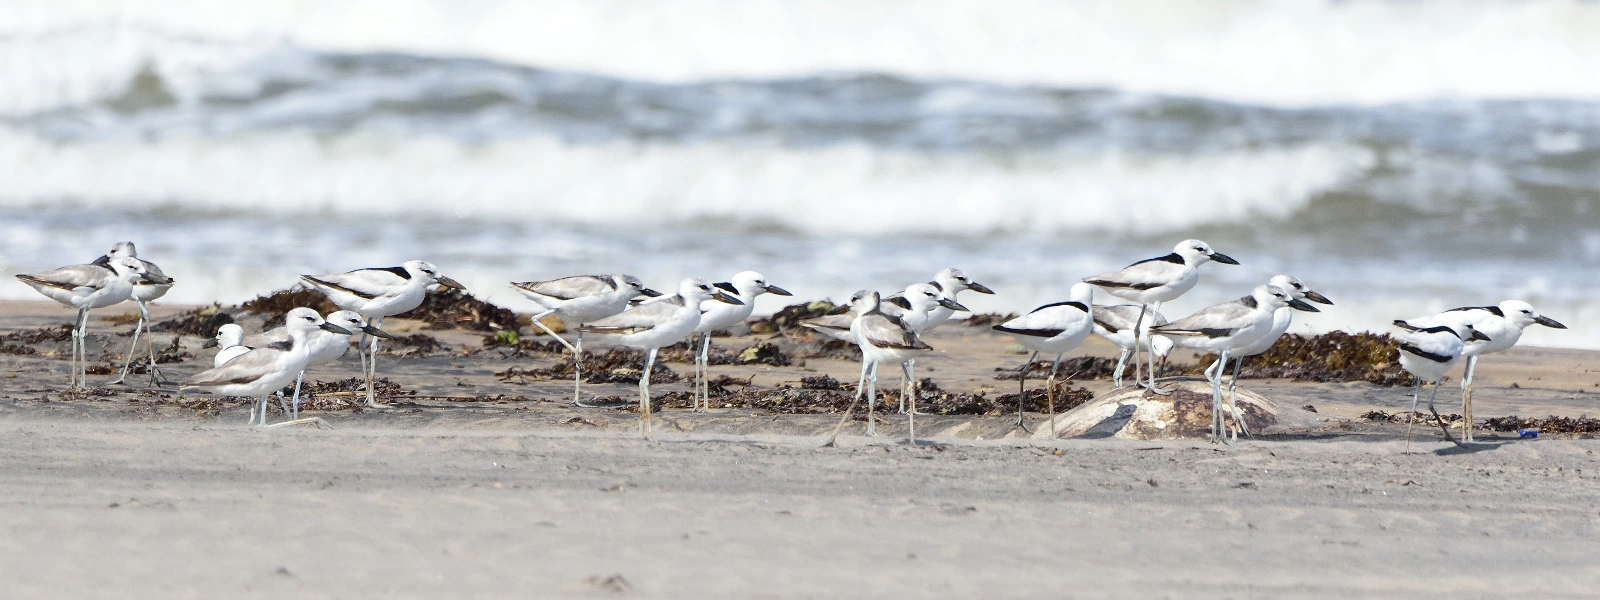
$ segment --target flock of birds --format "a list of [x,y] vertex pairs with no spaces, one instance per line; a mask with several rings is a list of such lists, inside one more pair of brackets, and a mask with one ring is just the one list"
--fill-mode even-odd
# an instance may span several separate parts
[[[1211,437],[1232,444],[1247,428],[1232,395],[1243,359],[1265,352],[1289,329],[1294,311],[1319,311],[1310,303],[1334,304],[1290,275],[1278,275],[1237,300],[1214,305],[1172,322],[1160,313],[1160,304],[1179,298],[1197,284],[1201,264],[1240,264],[1199,239],[1177,243],[1172,252],[1075,283],[1066,301],[1047,304],[993,327],[1032,352],[1019,377],[1021,388],[1039,353],[1055,353],[1047,381],[1054,425],[1053,395],[1060,359],[1095,333],[1122,349],[1113,377],[1119,389],[1128,360],[1133,359],[1135,384],[1155,394],[1172,393],[1157,385],[1155,361],[1178,347],[1210,352],[1219,357],[1204,373],[1213,390]],[[299,392],[305,369],[341,358],[358,331],[368,407],[381,408],[373,393],[379,339],[393,337],[381,329],[384,318],[417,309],[431,286],[466,290],[429,263],[413,260],[398,266],[300,277],[342,310],[324,316],[305,306],[288,312],[283,326],[248,337],[237,324],[224,325],[217,334],[214,367],[181,381],[180,387],[253,398],[249,424],[266,428],[322,421],[299,416]],[[639,383],[640,432],[648,439],[652,430],[649,378],[660,348],[698,337],[699,349],[695,357],[694,410],[710,408],[706,372],[711,333],[748,319],[760,294],[792,295],[748,270],[721,284],[688,277],[670,297],[650,289],[630,275],[584,275],[544,281],[513,282],[511,287],[543,308],[532,322],[574,353],[574,403],[580,405],[584,333],[603,334],[609,343],[646,351],[646,362]],[[803,321],[814,332],[858,345],[864,359],[854,399],[828,441],[831,445],[864,394],[868,405],[867,434],[874,435],[878,367],[885,363],[900,365],[903,376],[900,411],[908,415],[910,436],[915,440],[916,357],[933,349],[920,336],[966,308],[956,298],[962,292],[995,293],[955,269],[944,269],[931,282],[914,284],[890,296],[863,289],[850,298],[850,313]],[[1472,378],[1479,356],[1512,347],[1528,325],[1566,328],[1522,301],[1510,300],[1495,306],[1464,307],[1414,319],[1398,320],[1401,366],[1416,377],[1410,414],[1415,415],[1423,383],[1433,383],[1429,406],[1447,439],[1455,441],[1434,408],[1440,379],[1464,357],[1463,417],[1471,419]],[[140,315],[122,371],[112,383],[124,382],[149,317],[147,304],[163,296],[175,282],[153,263],[139,258],[133,242],[119,242],[96,261],[16,277],[49,298],[78,310],[72,333],[71,387],[88,385],[84,342],[90,310],[133,300]],[[268,424],[269,396],[295,382],[292,401],[278,397],[288,420]],[[571,342],[546,327],[540,320],[553,314],[577,333]],[[1134,304],[1094,305],[1095,288]],[[155,386],[163,382],[150,346],[149,373]],[[1225,404],[1222,381],[1230,359],[1235,361]],[[1026,427],[1019,399],[1018,426]]]

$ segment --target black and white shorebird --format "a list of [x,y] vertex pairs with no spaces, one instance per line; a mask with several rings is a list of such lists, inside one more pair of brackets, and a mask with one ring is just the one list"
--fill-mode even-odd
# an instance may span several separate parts
[[[869,409],[867,435],[876,435],[874,409],[878,366],[886,362],[903,364],[920,354],[932,350],[904,321],[881,310],[881,297],[878,292],[862,290],[855,293],[851,300],[851,307],[857,315],[851,327],[852,334],[863,354],[863,364],[867,374],[866,392]],[[860,387],[845,414],[825,445],[833,445],[840,431],[849,418],[857,401],[862,397]],[[914,444],[915,391],[909,411],[909,436]]]
[[[573,403],[581,402],[583,325],[619,314],[628,308],[631,301],[638,296],[659,297],[661,293],[645,287],[637,277],[623,274],[574,276],[544,281],[512,282],[511,286],[525,297],[540,305],[544,310],[532,316],[532,323],[573,352],[575,370]],[[540,320],[552,315],[557,316],[569,329],[577,330],[576,343],[570,343],[543,324]]]
[[639,381],[640,405],[640,431],[644,438],[651,438],[652,423],[649,390],[649,381],[659,349],[683,340],[691,335],[700,322],[702,302],[713,299],[730,304],[742,304],[739,300],[702,279],[689,278],[680,281],[677,295],[636,305],[616,315],[581,325],[579,330],[608,335],[607,342],[646,351],[646,361]]
[[[1094,333],[1117,346],[1120,350],[1119,358],[1113,372],[1114,387],[1120,389],[1123,385],[1123,376],[1128,359],[1137,348],[1144,350],[1156,360],[1165,361],[1173,347],[1171,339],[1161,336],[1149,336],[1149,327],[1168,323],[1168,319],[1158,310],[1144,308],[1139,305],[1118,304],[1114,305],[1093,305]],[[1141,381],[1141,373],[1135,360],[1135,381]],[[1142,334],[1136,335],[1134,328],[1138,323]]]
[[1032,351],[1030,357],[1019,373],[1018,426],[1026,430],[1024,415],[1026,376],[1040,352],[1055,353],[1047,381],[1047,394],[1051,428],[1054,433],[1054,415],[1055,381],[1062,355],[1080,346],[1094,329],[1093,286],[1081,282],[1072,286],[1068,301],[1054,303],[1041,306],[1027,314],[994,326],[994,330],[1011,334],[1022,346]]
[[[939,292],[939,299],[959,303],[957,296],[960,292],[970,290],[976,293],[993,295],[995,292],[983,285],[973,281],[961,270],[952,268],[946,268],[937,273],[933,281],[928,283]],[[933,309],[926,322],[918,332],[927,331],[939,326],[950,320],[956,312],[967,312],[966,308],[956,309],[942,304]]]
[[[464,286],[454,280],[439,273],[437,268],[430,263],[413,259],[396,267],[359,269],[347,272],[321,275],[302,275],[301,279],[326,297],[340,309],[353,311],[361,315],[375,327],[381,327],[384,318],[408,312],[420,306],[425,299],[428,287],[437,284],[446,288],[465,290]],[[374,408],[387,408],[375,400],[373,386],[376,375],[377,336],[365,335],[364,340],[371,340],[362,356],[366,382],[366,406]]]
[[88,264],[66,266],[47,272],[31,274],[17,274],[17,278],[45,296],[78,310],[72,334],[71,388],[87,387],[87,371],[85,339],[89,313],[94,309],[113,305],[131,299],[136,281],[145,281],[156,284],[171,283],[165,276],[148,273],[141,261],[132,256],[110,259],[106,267]]
[[1462,412],[1464,425],[1463,437],[1465,441],[1473,441],[1475,424],[1472,408],[1473,380],[1478,359],[1482,355],[1499,352],[1510,348],[1516,344],[1527,327],[1536,324],[1558,329],[1567,329],[1562,323],[1540,314],[1527,302],[1516,300],[1506,300],[1495,306],[1485,306],[1456,308],[1431,318],[1410,321],[1412,325],[1425,324],[1443,324],[1436,318],[1458,313],[1467,317],[1477,331],[1490,339],[1486,340],[1469,339],[1465,341],[1462,356],[1466,361],[1461,385],[1463,389]]
[[718,288],[740,300],[743,304],[731,304],[713,299],[701,303],[702,316],[699,324],[693,332],[699,336],[700,348],[696,355],[695,374],[695,411],[709,410],[708,363],[712,332],[744,322],[753,313],[756,297],[768,293],[781,296],[793,296],[788,290],[767,283],[762,274],[754,271],[745,271],[735,274],[729,281],[713,284]]
[[[1291,325],[1294,308],[1285,306],[1274,311],[1272,326],[1265,335],[1253,342],[1231,352],[1234,359],[1233,369],[1229,385],[1229,401],[1231,406],[1242,364],[1245,358],[1258,355],[1268,350],[1278,341]],[[1283,274],[1272,277],[1267,283],[1288,292],[1293,298],[1332,306],[1333,302],[1321,294],[1309,288],[1299,279],[1290,275]]]
[[[1212,250],[1208,244],[1200,240],[1190,239],[1177,244],[1170,254],[1137,262],[1117,271],[1087,278],[1082,281],[1103,288],[1111,295],[1141,304],[1141,316],[1136,319],[1133,329],[1136,339],[1142,337],[1144,312],[1153,307],[1158,310],[1160,303],[1176,299],[1191,289],[1198,281],[1198,266],[1211,261],[1233,265],[1239,264],[1235,259]],[[1155,384],[1153,362],[1147,358],[1144,363],[1148,368],[1149,382],[1142,384],[1152,391],[1160,393]],[[1136,373],[1138,368],[1139,352],[1144,344],[1135,344]]]
[[[935,325],[934,312],[941,309],[952,311],[968,311],[965,306],[944,295],[939,288],[931,283],[916,283],[908,286],[902,291],[880,300],[879,309],[883,313],[901,320],[911,330],[919,335]],[[859,343],[852,329],[858,315],[853,308],[851,312],[840,315],[830,315],[801,321],[800,325],[829,337],[854,344]],[[915,358],[901,364],[902,374],[900,412],[904,414],[907,410],[906,400],[912,392]],[[868,365],[864,362],[857,389],[865,385]],[[853,296],[851,306],[856,306]]]
[[[125,363],[118,378],[109,383],[116,384],[123,383],[131,367],[131,363],[142,333],[148,328],[149,316],[147,305],[165,295],[172,287],[174,282],[154,263],[138,258],[136,246],[131,240],[115,243],[108,252],[91,263],[109,269],[112,259],[127,257],[139,260],[148,275],[166,279],[166,283],[155,283],[146,279],[135,280],[131,299],[136,305],[140,315],[125,359]],[[153,387],[159,387],[164,381],[157,364],[153,343],[147,338],[147,346],[149,357],[148,372]]]
[[[267,397],[292,382],[305,367],[310,351],[308,343],[311,333],[321,330],[348,336],[353,333],[324,320],[315,310],[298,306],[286,315],[285,324],[290,340],[289,347],[258,347],[239,352],[220,366],[199,373],[182,382],[181,388],[201,388],[220,395],[250,397],[253,401],[250,420],[251,425],[267,426]],[[286,421],[273,426],[279,426],[304,422],[320,423],[320,419]]]
[[[1211,306],[1169,324],[1152,327],[1149,333],[1173,338],[1175,346],[1207,351],[1218,354],[1218,359],[1204,372],[1213,389],[1212,441],[1223,441],[1222,433],[1226,423],[1222,413],[1223,403],[1221,379],[1232,350],[1252,343],[1266,334],[1271,329],[1274,311],[1285,306],[1310,312],[1318,312],[1317,308],[1295,298],[1277,286],[1263,285],[1255,288],[1250,295],[1234,301]],[[1235,406],[1229,405],[1228,409],[1239,429],[1245,428],[1242,415]],[[1230,429],[1228,441],[1237,440],[1237,429]]]
[[1402,368],[1416,377],[1408,423],[1406,443],[1409,447],[1421,386],[1425,382],[1432,383],[1433,390],[1428,406],[1448,441],[1456,442],[1434,407],[1440,380],[1460,359],[1468,341],[1492,341],[1488,336],[1476,330],[1470,317],[1463,311],[1448,311],[1439,315],[1405,320],[1396,320],[1392,323],[1402,331],[1398,358]]
[[[290,408],[285,409],[292,419],[298,419],[301,391],[305,369],[329,363],[342,357],[347,353],[354,334],[358,332],[385,339],[393,339],[393,335],[369,324],[359,313],[347,309],[328,314],[324,319],[349,333],[341,333],[321,329],[309,332],[306,340],[307,352],[306,365],[296,377]],[[246,350],[261,347],[287,349],[293,344],[287,324],[254,335],[235,338],[234,331],[223,332],[230,327],[242,333],[237,325],[230,324],[220,327],[217,339],[218,345],[224,348],[216,355],[219,361],[229,352],[226,345],[230,342]]]

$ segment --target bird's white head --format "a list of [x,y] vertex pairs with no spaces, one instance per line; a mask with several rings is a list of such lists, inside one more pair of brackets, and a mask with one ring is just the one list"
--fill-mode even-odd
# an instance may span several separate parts
[[646,287],[639,278],[631,275],[620,274],[612,276],[613,282],[617,287],[618,290],[623,292],[627,297],[631,298],[642,295],[648,297],[658,297],[663,295],[662,293]]
[[297,307],[289,311],[285,317],[285,327],[292,334],[304,334],[317,329],[345,335],[352,335],[350,331],[327,321],[313,309],[306,307]]
[[1069,297],[1071,301],[1081,302],[1086,306],[1092,305],[1093,299],[1094,286],[1087,283],[1080,282],[1075,284],[1070,288]]
[[242,327],[233,323],[228,323],[219,327],[218,331],[215,337],[216,345],[220,348],[227,348],[240,345],[243,339],[244,333]]
[[424,282],[424,285],[431,285],[436,283],[444,287],[465,291],[466,289],[463,285],[453,279],[439,273],[438,269],[431,263],[419,260],[405,261],[402,266],[412,277]]
[[1197,266],[1208,261],[1214,261],[1225,264],[1235,265],[1239,264],[1236,260],[1228,256],[1214,251],[1206,242],[1195,239],[1191,239],[1178,243],[1174,248],[1174,252],[1183,258],[1186,265]]
[[1281,274],[1273,277],[1269,280],[1269,285],[1277,286],[1288,292],[1296,299],[1302,299],[1329,305],[1334,304],[1323,295],[1309,288],[1301,280],[1291,275]]
[[134,242],[130,241],[116,242],[107,253],[106,256],[113,258],[128,257],[137,257],[137,251]]
[[352,335],[358,331],[386,339],[393,339],[394,336],[369,324],[364,317],[355,311],[343,310],[328,314],[325,321],[347,331]]
[[875,291],[861,290],[854,293],[850,299],[849,305],[854,313],[858,314],[863,314],[877,309],[881,300],[880,294]]
[[1550,318],[1539,314],[1529,303],[1518,300],[1508,300],[1501,302],[1498,306],[1505,318],[1520,329],[1536,323],[1545,326],[1560,329],[1566,329],[1565,325]]
[[906,287],[901,296],[909,304],[912,311],[924,313],[931,311],[936,307],[941,306],[958,311],[967,311],[966,307],[949,298],[942,298],[939,290],[929,283],[915,283]]
[[1157,335],[1148,337],[1151,354],[1159,359],[1166,359],[1174,347],[1174,341],[1166,336]]
[[769,284],[761,273],[753,271],[745,271],[734,275],[730,282],[738,291],[741,299],[751,299],[764,293],[769,293],[782,296],[791,296],[792,294],[785,289]]
[[944,292],[944,296],[953,298],[957,293],[967,290],[985,294],[995,294],[992,290],[983,285],[973,281],[961,270],[947,267],[936,274],[934,282],[940,290]]

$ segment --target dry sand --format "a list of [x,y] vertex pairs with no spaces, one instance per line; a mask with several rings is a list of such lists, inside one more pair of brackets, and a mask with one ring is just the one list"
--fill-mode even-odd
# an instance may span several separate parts
[[[918,429],[935,440],[914,447],[894,438],[905,418],[889,416],[880,439],[846,436],[840,448],[817,448],[834,415],[769,415],[735,410],[659,413],[656,442],[636,440],[632,413],[566,407],[567,383],[509,384],[491,375],[515,363],[486,352],[470,358],[382,359],[383,374],[428,395],[510,394],[530,398],[496,403],[424,400],[386,411],[324,413],[337,430],[249,430],[242,403],[216,414],[151,401],[135,391],[96,399],[63,400],[66,361],[60,357],[0,355],[0,515],[0,571],[7,598],[420,597],[1075,597],[1079,598],[1308,597],[1594,597],[1600,582],[1600,441],[1482,435],[1479,444],[1459,449],[1424,427],[1410,452],[1403,451],[1403,426],[1356,420],[1366,410],[1403,410],[1405,391],[1368,385],[1246,381],[1244,385],[1286,406],[1314,405],[1323,425],[1222,447],[1198,441],[1016,440],[1007,417],[918,417]],[[1584,414],[1600,380],[1589,352],[1520,349],[1483,360],[1475,411],[1479,417]],[[993,368],[1021,364],[1005,337],[953,324],[928,339],[944,352],[919,361],[920,371],[951,391],[1011,390],[1014,382],[993,381]],[[0,333],[70,322],[71,312],[43,303],[0,303]],[[801,368],[729,367],[714,371],[756,376],[758,387],[799,380]],[[95,323],[90,355],[120,352],[127,326]],[[853,381],[856,364],[813,358],[804,368]],[[168,367],[173,375],[191,374],[210,362],[208,356]],[[316,380],[356,374],[353,357]],[[627,396],[632,385],[591,386],[595,392]],[[442,333],[440,339],[468,345],[477,334]],[[687,388],[679,383],[655,386],[657,393]]]

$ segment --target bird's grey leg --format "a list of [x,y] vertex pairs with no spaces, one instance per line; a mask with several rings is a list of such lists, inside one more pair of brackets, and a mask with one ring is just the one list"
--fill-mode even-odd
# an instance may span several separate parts
[[573,347],[573,351],[575,364],[574,399],[574,403],[578,402],[581,396],[582,366],[582,360],[583,352],[582,348],[583,332],[580,325],[576,343]]
[[81,343],[83,328],[86,321],[87,310],[79,310],[71,336],[71,344],[70,383],[69,387],[75,389],[83,386],[86,382],[80,383],[78,366],[82,349]]
[[299,419],[300,393],[304,375],[304,370],[301,370],[297,378],[293,395],[293,409],[292,419]]
[[1023,367],[1019,374],[1019,388],[1018,411],[1016,427],[1020,428],[1024,431],[1030,433],[1025,423],[1024,408],[1026,404],[1025,381],[1027,373],[1031,371],[1031,367],[1038,355],[1038,351],[1033,351],[1030,356],[1027,362]]
[[1212,434],[1212,442],[1223,441],[1223,420],[1221,412],[1223,406],[1220,382],[1222,367],[1225,355],[1218,358],[1205,372],[1207,378],[1212,385],[1213,389]]
[[1242,431],[1247,437],[1252,437],[1249,431],[1241,411],[1237,408],[1235,390],[1242,364],[1247,357],[1235,357],[1233,370],[1228,393],[1228,402],[1235,421],[1235,427],[1238,431]]
[[79,348],[79,355],[78,368],[80,387],[86,388],[90,387],[87,380],[87,350],[86,346],[87,328],[89,321],[89,310],[84,310],[82,316],[82,321],[79,330],[78,344]]
[[[1241,415],[1231,395],[1227,399],[1229,413],[1234,419],[1234,426],[1227,428],[1230,446],[1237,441],[1238,431],[1244,427]],[[1229,351],[1225,350],[1221,354],[1220,359],[1224,369],[1219,369],[1217,373],[1217,383],[1216,392],[1219,398],[1221,397],[1221,389],[1220,384],[1222,375],[1229,358]]]
[[908,420],[908,436],[910,445],[916,447],[915,424],[917,382],[913,379],[910,384],[911,388],[911,397],[909,401]]
[[[371,408],[390,408],[390,405],[377,403],[375,399],[376,359],[378,352],[379,338],[376,336],[371,336],[371,356],[370,369],[366,376],[367,390],[367,406]],[[372,326],[376,328],[381,328],[384,317],[378,317],[373,320]]]
[[1134,340],[1133,355],[1135,371],[1135,384],[1139,386],[1144,386],[1141,376],[1141,355],[1146,352],[1143,346],[1143,341],[1145,337],[1142,330],[1142,322],[1148,309],[1148,305],[1142,303],[1140,312],[1137,318],[1134,327]]
[[[699,356],[699,366],[696,410],[709,411],[709,349],[711,341],[711,335],[708,331],[703,337],[702,347]],[[703,401],[703,410],[698,402]]]
[[1136,379],[1139,375],[1138,371],[1139,367],[1138,353],[1143,353],[1145,372],[1148,378],[1148,383],[1143,384],[1150,392],[1160,395],[1166,395],[1172,392],[1160,389],[1156,384],[1154,358],[1152,352],[1152,348],[1141,340],[1147,340],[1149,336],[1143,333],[1142,322],[1150,305],[1142,304],[1140,316],[1136,321],[1135,330],[1135,355]]
[[1478,356],[1468,357],[1462,382],[1463,394],[1463,406],[1462,410],[1463,422],[1463,440],[1470,442],[1475,440],[1475,419],[1472,408],[1473,382]]
[[[149,358],[149,373],[152,387],[159,388],[166,380],[158,365],[156,353],[154,349],[153,334],[145,336]],[[148,330],[150,319],[146,304],[141,301],[136,301],[141,315],[139,327],[136,331],[135,338],[139,335],[139,330]],[[130,349],[130,354],[134,350]],[[124,371],[126,372],[126,365]]]
[[1056,430],[1054,406],[1054,401],[1056,397],[1056,392],[1055,385],[1059,364],[1064,353],[1059,352],[1052,366],[1047,382],[1047,394],[1048,410],[1051,435],[1051,439],[1055,439],[1056,435]]
[[1421,379],[1418,378],[1412,394],[1413,398],[1408,416],[1407,432],[1406,439],[1406,449],[1409,450],[1416,411],[1420,396]]
[[557,312],[553,310],[547,310],[531,317],[534,325],[545,332],[548,335],[565,346],[571,351],[576,352],[578,351],[573,344],[568,342],[563,338],[555,333],[541,322],[542,319]]
[[1435,408],[1435,401],[1440,384],[1436,381],[1433,385],[1432,393],[1430,396],[1429,408],[1446,439],[1448,441],[1458,446],[1462,444],[1456,440],[1449,431],[1448,427],[1443,421],[1441,417]]
[[644,439],[653,439],[653,428],[651,408],[651,400],[649,394],[649,382],[658,350],[657,348],[651,348],[648,352],[644,370],[640,382],[642,420],[641,425]]
[[1123,385],[1123,375],[1130,353],[1130,349],[1122,349],[1116,366],[1114,370],[1113,377],[1114,387],[1120,389]]
[[840,432],[852,413],[855,406],[862,396],[867,369],[867,366],[864,360],[863,365],[861,380],[858,384],[856,393],[840,421],[822,447],[832,447],[836,446],[836,441]]
[[915,377],[915,358],[902,364],[902,375],[906,384],[902,388],[901,401],[903,409],[908,395],[911,396],[913,406],[914,405],[915,395],[919,389],[916,384]]
[[878,374],[881,363],[874,362],[869,373],[868,386],[869,420],[868,422],[869,430],[869,435],[876,436],[875,427],[875,414],[876,384],[878,380]]
[[[141,315],[135,329],[132,342],[125,356],[125,363],[118,377],[109,383],[113,385],[123,383],[131,367],[131,362],[143,329],[145,324],[146,313],[142,302],[134,298],[134,301],[139,308]],[[154,368],[153,351],[152,349],[152,356],[151,367]]]

